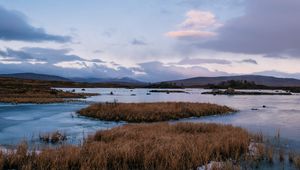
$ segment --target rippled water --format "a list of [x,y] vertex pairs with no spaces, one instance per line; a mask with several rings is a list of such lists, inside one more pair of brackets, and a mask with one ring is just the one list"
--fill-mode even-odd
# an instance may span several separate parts
[[[224,96],[202,95],[203,89],[184,89],[189,93],[173,93],[169,94],[163,93],[151,93],[151,95],[146,95],[150,89],[117,89],[98,88],[94,89],[86,89],[86,92],[100,93],[102,95],[90,97],[84,100],[88,102],[111,102],[115,101],[122,102],[150,102],[173,101],[205,102],[214,103],[230,106],[240,111],[234,114],[223,116],[214,116],[186,119],[182,121],[203,122],[214,122],[234,125],[243,127],[251,131],[256,132],[262,131],[265,135],[274,136],[279,130],[282,139],[288,142],[293,147],[300,149],[300,95],[284,96]],[[98,121],[86,118],[76,116],[75,111],[87,106],[87,103],[78,103],[56,104],[37,105],[33,104],[18,105],[0,104],[0,144],[6,144],[17,143],[24,138],[35,140],[39,133],[44,132],[50,132],[56,130],[64,131],[68,134],[72,142],[80,141],[85,134],[92,132],[98,129],[110,128],[122,124],[113,122]],[[81,89],[76,89],[77,92],[82,92]],[[111,91],[115,95],[109,95]],[[266,108],[261,107],[265,104]],[[72,89],[63,89],[67,91]]]

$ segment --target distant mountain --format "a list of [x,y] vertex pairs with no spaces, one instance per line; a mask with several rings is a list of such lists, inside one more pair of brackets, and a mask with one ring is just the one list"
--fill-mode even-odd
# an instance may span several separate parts
[[59,76],[43,74],[29,73],[16,73],[14,74],[0,74],[0,77],[11,78],[15,78],[31,80],[35,80],[52,81],[66,81],[70,82],[87,83],[110,83],[114,84],[133,85],[131,84],[138,85],[142,85],[146,83],[127,77],[119,78],[84,78],[80,77],[76,78],[67,78]]
[[128,77],[124,77],[122,78],[70,78],[72,81],[77,82],[94,83],[120,83],[137,84],[143,84],[145,83]]
[[36,80],[53,81],[70,81],[72,80],[63,77],[52,75],[43,74],[29,73],[17,73],[13,74],[0,74],[0,77],[13,78],[25,79],[32,80]]
[[168,83],[172,83],[178,86],[187,86],[189,87],[204,86],[208,84],[214,84],[216,85],[222,82],[231,80],[235,80],[237,81],[242,80],[246,80],[250,82],[254,82],[258,85],[262,85],[274,87],[300,87],[300,80],[291,78],[280,78],[268,76],[252,75],[242,75],[240,76],[232,76],[212,77],[198,77],[186,79],[181,80],[167,81]]

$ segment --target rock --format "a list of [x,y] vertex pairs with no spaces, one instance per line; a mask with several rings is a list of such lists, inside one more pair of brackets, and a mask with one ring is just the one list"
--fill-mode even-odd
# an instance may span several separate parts
[[197,170],[212,170],[216,168],[221,169],[222,169],[223,165],[224,167],[224,162],[221,162],[211,161],[209,164],[205,165],[202,166],[197,168]]

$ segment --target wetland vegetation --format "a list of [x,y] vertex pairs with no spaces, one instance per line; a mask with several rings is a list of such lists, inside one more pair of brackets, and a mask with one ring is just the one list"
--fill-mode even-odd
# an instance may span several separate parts
[[61,90],[57,90],[52,88],[51,82],[34,80],[27,80],[11,78],[0,78],[0,102],[5,103],[37,103],[41,104],[48,103],[58,103],[75,100],[76,99],[85,98],[89,96],[96,95],[98,94],[80,93],[66,92]]
[[197,117],[213,115],[226,114],[230,113],[235,112],[235,110],[226,106],[222,106],[214,104],[204,103],[173,102],[149,103],[119,103],[115,102],[113,103],[101,103],[93,104],[86,108],[82,109],[78,112],[80,115],[95,118],[102,120],[111,121],[116,121],[139,122],[150,122],[165,121],[183,119],[181,118]]

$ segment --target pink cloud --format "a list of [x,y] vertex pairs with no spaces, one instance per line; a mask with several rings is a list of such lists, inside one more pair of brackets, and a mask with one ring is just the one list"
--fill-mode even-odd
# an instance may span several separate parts
[[186,13],[186,19],[181,25],[182,28],[191,29],[205,29],[217,26],[219,23],[217,22],[214,14],[208,11],[201,11],[195,10],[191,10]]
[[188,38],[188,39],[193,38],[205,38],[212,37],[216,36],[216,33],[214,32],[205,31],[189,30],[181,30],[179,31],[173,31],[166,33],[166,36],[174,38],[177,38],[181,39]]
[[165,35],[172,38],[185,39],[195,39],[208,38],[213,37],[217,35],[217,33],[213,31],[215,29],[221,26],[221,25],[216,19],[215,15],[212,13],[208,11],[191,10],[186,13],[186,19],[179,25],[179,29],[175,31],[171,31],[166,33]]

